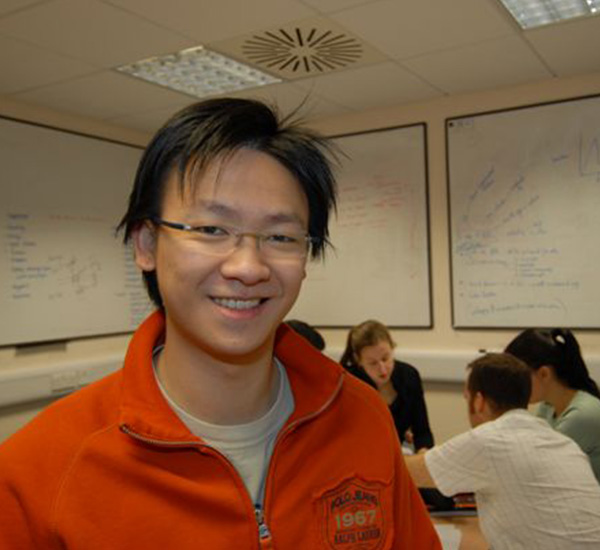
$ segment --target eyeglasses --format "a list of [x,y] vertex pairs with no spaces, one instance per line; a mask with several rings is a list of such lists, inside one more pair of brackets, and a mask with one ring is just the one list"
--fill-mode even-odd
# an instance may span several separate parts
[[227,255],[234,251],[240,244],[243,237],[247,236],[256,239],[258,248],[264,256],[275,260],[296,259],[306,259],[310,245],[315,243],[319,240],[304,233],[291,232],[262,234],[264,233],[242,232],[228,226],[204,225],[195,226],[168,221],[158,217],[149,218],[155,225],[186,232],[192,237],[198,248],[203,253],[217,255]]

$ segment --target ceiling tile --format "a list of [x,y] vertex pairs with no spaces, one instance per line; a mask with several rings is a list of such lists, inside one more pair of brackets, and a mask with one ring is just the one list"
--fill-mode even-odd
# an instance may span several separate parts
[[49,1],[47,0],[3,0],[0,4],[0,17],[6,14],[20,10],[25,8],[30,7],[36,4],[40,4]]
[[255,29],[277,25],[288,21],[315,15],[315,10],[296,0],[264,0],[249,2],[242,2],[238,0],[199,1],[181,0],[115,0],[108,0],[111,4],[121,7],[168,28],[186,35],[203,44],[211,41],[225,39],[249,32]]
[[[103,120],[112,124],[146,132],[150,135],[155,133],[169,118],[186,105],[182,105],[176,108],[170,107],[141,113],[127,114],[114,117],[108,117]],[[189,102],[193,102],[193,99]]]
[[79,114],[102,119],[133,113],[142,112],[154,109],[173,107],[175,109],[190,102],[190,97],[161,87],[110,71],[104,71],[97,74],[15,95],[13,97],[27,102],[40,104],[61,111]]
[[58,0],[0,19],[0,33],[22,39],[38,46],[84,60],[102,67],[110,67],[124,63],[134,61],[157,54],[168,53],[194,45],[191,41],[176,34],[124,11],[94,0]]
[[8,37],[0,36],[0,73],[2,77],[0,81],[0,93],[9,94],[34,88],[95,72],[98,70],[93,66],[71,58],[54,54],[48,51]]
[[567,76],[600,71],[600,16],[590,17],[532,30],[525,33],[525,38],[533,45],[540,55],[557,76]]
[[426,55],[403,61],[402,65],[406,66],[432,84],[450,94],[486,89],[548,78],[552,76],[523,40],[517,37],[502,38],[434,54]]
[[300,118],[307,119],[328,115],[332,113],[338,114],[343,112],[347,112],[347,109],[340,105],[321,98],[317,94],[313,94],[295,83],[294,84],[288,83],[276,84],[248,90],[241,91],[234,94],[226,94],[235,97],[240,97],[257,99],[276,106],[279,110],[281,114],[286,115],[296,111]]
[[370,3],[329,16],[391,57],[401,59],[483,40],[516,33],[515,29],[507,14],[499,11],[493,3],[480,0],[405,0],[401,2],[394,0],[383,0],[379,2]]
[[359,5],[380,0],[302,0],[303,3],[313,7],[322,13],[329,13],[346,9]]
[[354,110],[367,109],[420,100],[440,96],[440,92],[392,62],[387,62],[367,67],[345,71],[312,79],[297,82],[298,85],[321,96],[332,100]]

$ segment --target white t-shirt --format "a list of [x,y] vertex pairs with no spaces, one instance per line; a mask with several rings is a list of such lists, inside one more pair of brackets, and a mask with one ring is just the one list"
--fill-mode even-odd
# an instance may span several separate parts
[[440,491],[447,496],[462,492],[475,492],[481,529],[493,550],[598,550],[600,546],[600,488],[594,476],[587,457],[572,440],[555,431],[544,421],[533,416],[523,409],[516,409],[506,413],[497,419],[483,424],[425,453],[425,461],[430,474]]
[[[156,375],[157,383],[169,405],[193,434],[199,437],[227,457],[240,475],[255,505],[261,508],[267,471],[277,435],[294,410],[294,400],[286,370],[276,357],[274,361],[279,371],[279,386],[276,400],[270,409],[261,417],[249,423],[238,425],[219,425],[206,422],[191,415],[172,400]],[[155,350],[155,356],[159,350]]]

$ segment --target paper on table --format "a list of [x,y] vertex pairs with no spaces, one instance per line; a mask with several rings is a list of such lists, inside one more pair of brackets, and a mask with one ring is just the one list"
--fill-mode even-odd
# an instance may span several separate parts
[[445,550],[458,550],[460,545],[461,539],[461,533],[459,529],[452,525],[438,524],[433,524],[437,532],[442,544],[442,548]]

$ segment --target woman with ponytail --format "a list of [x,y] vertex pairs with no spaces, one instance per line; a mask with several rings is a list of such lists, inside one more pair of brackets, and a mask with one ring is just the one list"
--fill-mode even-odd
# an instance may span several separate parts
[[532,371],[532,389],[530,403],[541,402],[536,415],[545,419],[557,430],[575,440],[590,459],[596,477],[600,482],[600,393],[596,382],[591,378],[581,354],[579,344],[571,331],[564,329],[543,330],[539,329],[527,329],[519,334],[507,347],[505,351],[525,362]]

